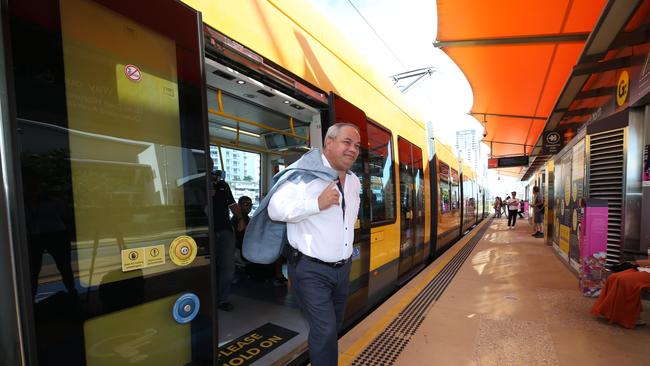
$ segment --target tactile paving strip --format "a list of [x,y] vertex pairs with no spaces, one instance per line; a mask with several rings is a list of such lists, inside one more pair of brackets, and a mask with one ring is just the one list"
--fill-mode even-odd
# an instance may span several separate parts
[[490,223],[486,223],[472,240],[464,246],[424,288],[399,314],[362,352],[352,363],[353,366],[370,365],[393,365],[397,358],[406,346],[411,338],[416,332],[423,321],[430,306],[439,299],[444,291],[483,236]]

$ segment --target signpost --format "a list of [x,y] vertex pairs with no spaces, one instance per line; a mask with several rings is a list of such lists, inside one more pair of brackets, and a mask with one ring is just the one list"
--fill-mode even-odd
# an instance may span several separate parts
[[492,169],[493,168],[503,168],[525,166],[529,166],[529,156],[525,155],[523,156],[516,156],[510,157],[494,158],[488,159],[488,168]]

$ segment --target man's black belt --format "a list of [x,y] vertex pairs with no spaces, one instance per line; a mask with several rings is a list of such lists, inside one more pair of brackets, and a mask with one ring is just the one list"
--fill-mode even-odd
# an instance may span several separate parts
[[341,260],[336,262],[326,262],[316,258],[306,255],[294,248],[292,248],[294,252],[293,254],[294,258],[297,257],[301,257],[305,258],[305,259],[313,262],[322,264],[335,268],[339,268],[343,266],[349,261],[350,261],[350,258]]

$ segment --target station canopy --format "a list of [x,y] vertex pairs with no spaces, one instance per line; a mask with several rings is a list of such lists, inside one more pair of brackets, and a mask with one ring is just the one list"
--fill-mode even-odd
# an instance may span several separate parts
[[[606,0],[560,0],[538,1],[503,0],[497,2],[478,0],[438,0],[438,33],[435,45],[445,51],[464,73],[473,90],[474,101],[471,113],[486,126],[487,135],[483,140],[491,149],[492,157],[501,157],[532,154],[539,137],[569,76],[606,4]],[[521,176],[525,168],[500,169],[501,174]]]

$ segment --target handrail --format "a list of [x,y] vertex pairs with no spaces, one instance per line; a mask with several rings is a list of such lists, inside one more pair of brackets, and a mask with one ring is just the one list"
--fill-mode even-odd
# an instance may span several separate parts
[[218,147],[220,162],[221,170],[222,172],[226,169],[224,169],[223,156],[220,144],[217,144],[217,149]]
[[216,115],[239,122],[244,123],[258,127],[281,134],[303,140],[309,141],[309,138],[294,133],[288,132],[266,125],[256,122],[240,117],[232,115],[209,108],[208,109],[208,113]]
[[[222,90],[217,88],[217,94],[218,110],[208,109],[209,113],[213,114],[239,122],[244,123],[275,132],[288,136],[304,140],[309,142],[309,137],[305,137],[297,134],[296,135],[293,121],[293,117],[291,115],[289,122],[290,122],[291,132],[287,132],[264,124],[257,122],[252,121],[244,118],[232,115],[225,113],[223,105],[222,94]],[[238,125],[237,138],[239,140],[239,127]]]
[[[286,153],[283,152],[267,150],[255,147],[254,146],[242,145],[238,143],[235,144],[226,142],[224,141],[215,139],[210,142],[217,145],[219,149],[219,153],[221,157],[221,145],[228,147],[239,148],[243,148],[249,151],[253,151],[255,152],[269,154],[282,156],[286,156]],[[222,166],[223,164],[223,160],[221,160]]]

